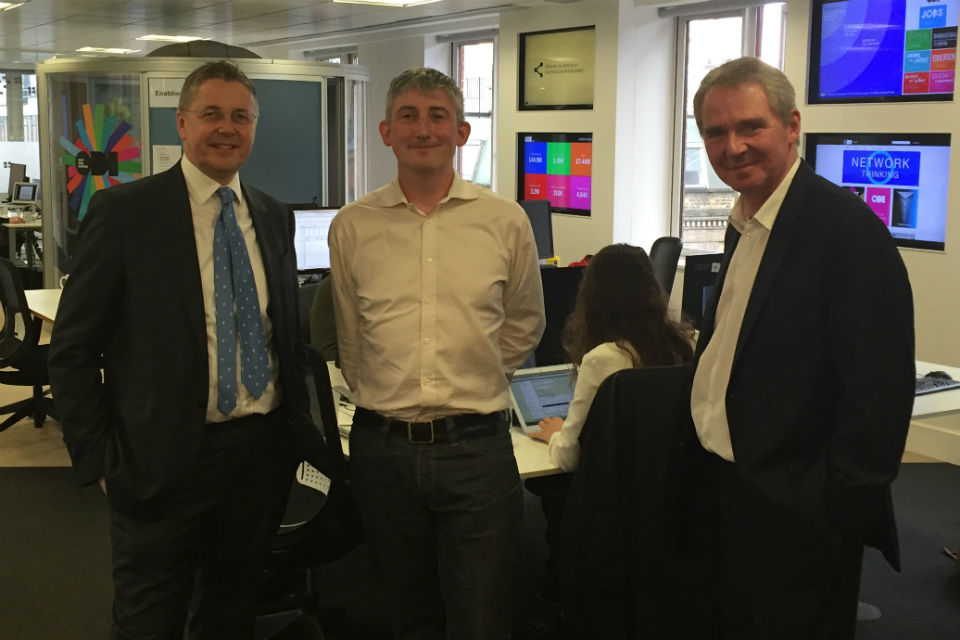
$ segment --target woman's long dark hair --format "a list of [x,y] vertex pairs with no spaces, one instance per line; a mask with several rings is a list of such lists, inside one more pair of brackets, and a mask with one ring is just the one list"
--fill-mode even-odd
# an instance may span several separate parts
[[652,264],[644,249],[626,244],[613,244],[605,247],[592,257],[581,281],[574,310],[568,318],[563,331],[563,345],[572,362],[579,366],[586,352],[605,342],[614,342],[622,346],[630,345],[639,356],[642,365],[672,365],[690,361],[693,357],[690,328],[671,319],[668,314],[666,297],[655,277]]

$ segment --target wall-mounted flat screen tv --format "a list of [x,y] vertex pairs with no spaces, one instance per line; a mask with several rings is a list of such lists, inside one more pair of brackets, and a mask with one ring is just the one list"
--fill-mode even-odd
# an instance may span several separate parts
[[589,216],[591,212],[592,190],[592,133],[518,133],[517,144],[518,172],[517,200],[550,200],[552,212]]
[[948,101],[953,99],[960,0],[812,0],[811,7],[810,58],[808,73],[808,103],[904,102],[911,101]]
[[858,195],[888,227],[897,245],[916,248],[943,250],[945,245],[949,182],[950,134],[811,133],[806,135],[804,151],[805,158],[818,174]]

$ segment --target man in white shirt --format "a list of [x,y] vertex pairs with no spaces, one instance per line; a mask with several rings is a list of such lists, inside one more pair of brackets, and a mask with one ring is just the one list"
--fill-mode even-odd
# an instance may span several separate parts
[[704,79],[694,99],[695,116],[710,160],[719,177],[740,194],[730,215],[724,260],[699,340],[690,408],[700,443],[693,492],[702,499],[694,530],[707,534],[700,544],[709,554],[713,579],[706,603],[719,638],[780,639],[853,638],[863,545],[878,546],[895,568],[899,559],[889,487],[897,472],[910,419],[914,381],[912,297],[905,267],[886,227],[855,195],[820,178],[797,155],[800,119],[792,86],[782,72],[754,58],[741,58],[715,68]]
[[466,142],[471,128],[464,118],[462,93],[450,78],[432,69],[410,69],[392,80],[380,134],[397,158],[398,174],[392,182],[343,208],[331,225],[330,243],[340,363],[357,409],[350,438],[353,485],[369,543],[385,584],[391,625],[397,638],[508,639],[511,625],[511,569],[520,528],[522,494],[509,431],[508,379],[538,344],[545,322],[536,248],[530,225],[520,206],[462,180],[451,165],[456,149]]
[[[112,637],[121,640],[181,640],[190,602],[195,601],[190,638],[252,638],[258,584],[267,552],[282,515],[296,463],[305,457],[317,463],[322,440],[311,422],[305,378],[305,354],[298,319],[292,214],[288,207],[240,180],[238,172],[252,149],[258,113],[254,85],[235,65],[222,60],[201,65],[184,81],[176,118],[185,157],[168,171],[97,192],[84,219],[69,279],[64,289],[51,339],[49,373],[66,443],[80,482],[100,485],[110,503],[114,590]],[[202,587],[197,598],[193,593],[198,573]]]

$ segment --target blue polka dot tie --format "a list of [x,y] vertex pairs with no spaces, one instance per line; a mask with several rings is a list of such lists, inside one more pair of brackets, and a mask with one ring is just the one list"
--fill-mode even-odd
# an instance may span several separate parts
[[221,209],[214,229],[214,274],[218,362],[218,409],[226,416],[236,407],[237,383],[236,360],[237,337],[239,332],[241,364],[241,380],[252,396],[258,399],[266,388],[269,378],[269,368],[264,331],[260,315],[260,307],[253,273],[247,249],[234,212],[234,192],[228,187],[220,187],[217,192],[221,200]]

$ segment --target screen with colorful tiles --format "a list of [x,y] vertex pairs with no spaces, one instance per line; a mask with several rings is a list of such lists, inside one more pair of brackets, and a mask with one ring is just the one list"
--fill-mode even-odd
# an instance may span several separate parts
[[815,0],[812,4],[808,103],[826,103],[949,100],[953,99],[960,0]]
[[898,246],[944,250],[948,204],[950,149],[950,134],[942,133],[902,134],[852,133],[811,133],[806,135],[805,158],[817,173],[861,198],[887,227]]
[[592,189],[592,133],[518,133],[518,200],[549,200],[553,213],[563,213],[589,216],[591,211]]

